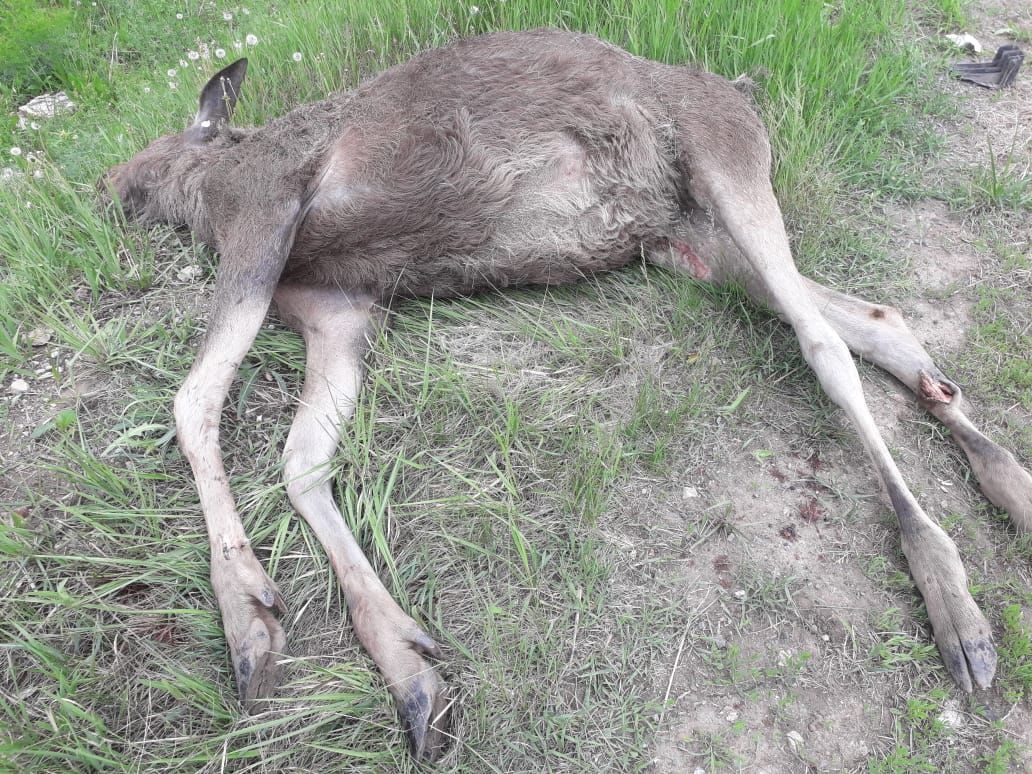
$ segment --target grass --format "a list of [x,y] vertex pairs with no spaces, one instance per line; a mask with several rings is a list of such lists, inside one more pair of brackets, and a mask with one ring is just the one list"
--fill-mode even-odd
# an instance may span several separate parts
[[[300,380],[302,342],[276,324],[261,332],[236,382],[221,427],[229,474],[251,539],[289,601],[287,681],[266,713],[247,717],[239,708],[209,580],[206,542],[186,464],[175,445],[170,406],[203,329],[215,258],[172,231],[110,221],[96,207],[93,184],[103,170],[193,116],[197,91],[218,65],[245,50],[252,63],[237,120],[255,125],[459,34],[551,24],[594,32],[642,55],[757,79],[757,102],[772,132],[778,188],[801,264],[841,286],[890,298],[906,291],[905,259],[876,216],[879,209],[928,189],[921,167],[936,142],[916,116],[945,104],[928,88],[929,56],[914,43],[915,22],[899,3],[643,3],[484,2],[478,7],[425,0],[184,6],[119,0],[94,5],[12,3],[0,26],[4,113],[44,89],[66,88],[79,110],[31,129],[0,121],[0,165],[13,171],[0,185],[0,439],[0,695],[0,770],[48,771],[174,769],[413,771],[386,689],[347,628],[343,602],[323,552],[285,501],[278,462]],[[447,650],[446,673],[459,698],[455,747],[442,768],[457,771],[645,770],[653,765],[782,768],[819,753],[821,729],[875,728],[880,740],[841,763],[890,771],[1006,764],[1021,754],[1003,728],[971,723],[963,753],[951,748],[935,719],[957,694],[947,686],[876,497],[870,472],[843,481],[856,445],[811,379],[789,333],[736,289],[709,288],[638,265],[580,286],[403,306],[374,349],[358,412],[334,462],[342,510],[387,586]],[[1005,421],[1029,411],[1022,287],[1028,264],[1005,221],[1025,208],[1017,163],[1004,161],[961,204],[999,219],[998,270],[978,286],[970,348],[962,358],[989,404],[990,421],[1021,454],[1032,450],[1027,431]],[[1007,668],[1001,691],[963,707],[1029,702],[1027,600],[1012,594],[1001,614],[990,608]],[[834,609],[813,583],[837,584],[840,574],[878,602],[868,611],[856,597]],[[817,491],[828,518],[815,524],[798,520],[796,492]],[[920,3],[920,18],[945,25],[962,13],[955,1]],[[894,702],[891,718],[833,714],[856,698],[874,707]],[[1009,538],[972,527],[965,554]],[[1020,556],[983,564],[1027,583]],[[908,437],[929,457],[949,447],[926,433]],[[16,376],[31,384],[24,397],[5,393]],[[801,538],[783,542],[776,532],[791,520]],[[783,741],[791,730],[807,737],[801,752]]]
[[1020,156],[1013,149],[998,159],[990,143],[988,160],[985,166],[974,169],[967,184],[957,197],[958,201],[977,212],[996,210],[1032,212],[1032,166],[1028,163],[1022,164]]

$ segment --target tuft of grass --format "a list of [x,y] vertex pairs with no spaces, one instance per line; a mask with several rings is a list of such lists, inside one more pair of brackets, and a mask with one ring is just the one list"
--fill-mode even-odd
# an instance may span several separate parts
[[1009,604],[1004,607],[1001,613],[1003,632],[999,648],[1000,676],[998,683],[1007,701],[1016,703],[1032,695],[1032,635],[1023,623],[1021,606],[1017,604]]
[[1032,211],[1032,174],[1029,163],[1013,152],[1008,153],[999,161],[990,144],[987,164],[974,170],[969,174],[966,186],[956,197],[958,201],[977,213],[984,213],[988,211],[1003,211],[1026,212]]
[[929,665],[935,664],[939,657],[936,646],[923,637],[919,638],[903,630],[903,623],[900,611],[895,608],[890,608],[877,615],[871,623],[879,639],[870,651],[870,660],[879,668],[891,670],[917,663]]

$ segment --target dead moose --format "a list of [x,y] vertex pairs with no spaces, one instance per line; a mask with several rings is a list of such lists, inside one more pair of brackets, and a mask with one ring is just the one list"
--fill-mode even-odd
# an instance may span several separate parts
[[446,744],[449,703],[445,684],[432,664],[442,651],[386,591],[341,517],[326,470],[359,391],[368,336],[381,311],[398,297],[458,296],[516,285],[566,283],[640,258],[707,282],[736,282],[792,326],[805,356],[827,394],[853,422],[898,517],[903,551],[922,594],[945,666],[963,690],[991,685],[997,660],[989,625],[969,593],[958,549],[909,492],[867,408],[850,350],[897,377],[950,431],[966,453],[987,498],[1008,512],[1018,530],[1032,530],[1032,478],[1008,452],[981,434],[963,414],[961,394],[907,329],[899,312],[827,289],[798,274],[770,181],[770,146],[763,126],[747,100],[723,77],[641,59],[587,35],[542,29],[459,40],[383,72],[353,90],[297,109],[259,129],[239,129],[228,125],[247,67],[243,59],[217,73],[203,89],[195,122],[181,134],[165,136],[107,174],[102,185],[132,217],[185,226],[221,255],[207,335],[174,403],[179,442],[192,467],[210,541],[211,573],[241,697],[247,705],[275,689],[277,656],[287,643],[276,614],[285,611],[283,598],[254,555],[228,485],[219,443],[219,418],[230,384],[274,300],[282,319],[302,333],[308,350],[304,387],[283,454],[287,496],[324,545],[343,590],[356,634],[384,676],[418,757],[435,758]]

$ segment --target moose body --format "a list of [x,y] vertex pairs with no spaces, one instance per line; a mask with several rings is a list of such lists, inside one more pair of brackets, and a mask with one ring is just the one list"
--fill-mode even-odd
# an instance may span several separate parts
[[339,514],[326,470],[360,387],[366,342],[379,310],[399,296],[453,296],[516,285],[565,283],[640,258],[710,281],[736,281],[792,325],[822,386],[852,419],[900,520],[903,549],[927,604],[937,643],[952,677],[967,690],[992,683],[996,659],[988,623],[971,598],[957,548],[909,493],[868,412],[849,349],[893,373],[949,428],[964,448],[988,498],[1008,510],[1019,529],[1032,529],[1032,478],[1009,453],[977,431],[962,412],[960,391],[934,364],[894,310],[831,291],[798,275],[770,183],[770,148],[764,128],[745,97],[722,77],[640,59],[590,36],[551,30],[485,35],[426,52],[369,80],[352,92],[299,108],[259,129],[239,130],[228,125],[247,65],[242,59],[214,76],[202,92],[198,116],[185,132],[159,139],[104,179],[126,211],[144,220],[186,225],[221,254],[209,331],[174,406],[180,443],[193,469],[212,547],[212,578],[242,698],[248,703],[272,691],[285,635],[274,614],[285,609],[282,597],[253,554],[228,486],[218,441],[219,415],[232,378],[274,300],[283,319],[303,333],[307,347],[306,384],[283,454],[287,493],[327,550],[343,589],[357,635],[384,675],[418,756],[435,757],[445,745],[449,704],[446,686],[432,665],[439,647],[387,593]]

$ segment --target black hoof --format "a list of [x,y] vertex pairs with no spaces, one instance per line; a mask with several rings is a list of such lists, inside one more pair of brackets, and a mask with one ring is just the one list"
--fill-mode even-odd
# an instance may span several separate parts
[[431,762],[438,760],[447,748],[449,736],[448,732],[451,704],[448,698],[446,689],[431,671],[429,675],[420,677],[409,689],[405,698],[398,703],[400,717],[409,740],[411,753],[416,760]]

